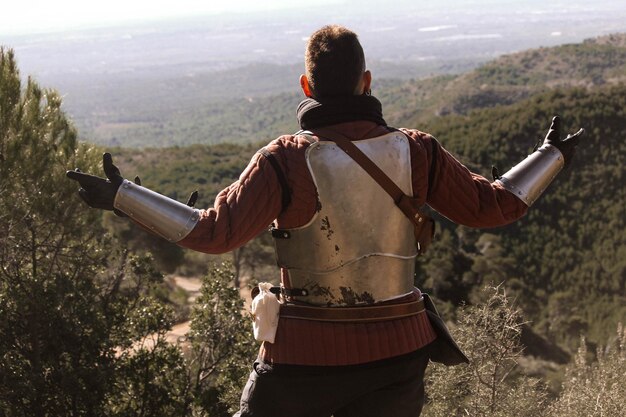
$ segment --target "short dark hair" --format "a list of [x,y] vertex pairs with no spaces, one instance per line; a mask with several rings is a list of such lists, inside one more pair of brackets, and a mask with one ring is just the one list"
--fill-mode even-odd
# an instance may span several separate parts
[[326,25],[312,34],[307,44],[305,58],[306,75],[313,94],[317,97],[349,95],[353,95],[362,75],[365,70],[365,59],[363,50],[356,34],[345,27],[334,25]]

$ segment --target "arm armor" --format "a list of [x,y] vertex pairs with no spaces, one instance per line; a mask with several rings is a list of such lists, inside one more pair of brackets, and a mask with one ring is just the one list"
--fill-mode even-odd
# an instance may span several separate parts
[[560,151],[554,146],[549,144],[542,146],[518,164],[512,168],[503,175],[497,181],[501,183],[505,189],[512,193],[524,202],[527,206],[531,206],[553,180],[564,166],[564,158]]
[[119,188],[114,201],[114,207],[123,212],[137,222],[164,238],[172,242],[178,242],[187,236],[194,228],[200,217],[200,211],[191,207],[126,180],[125,179]]

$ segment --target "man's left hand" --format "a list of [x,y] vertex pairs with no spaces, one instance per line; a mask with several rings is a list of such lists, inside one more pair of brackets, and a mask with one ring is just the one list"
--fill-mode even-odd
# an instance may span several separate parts
[[575,134],[570,134],[564,139],[561,138],[561,121],[559,116],[554,116],[549,130],[544,140],[544,144],[549,144],[555,146],[563,154],[565,165],[567,167],[571,161],[575,153],[576,146],[578,145],[579,139],[584,133],[584,129],[579,129]]

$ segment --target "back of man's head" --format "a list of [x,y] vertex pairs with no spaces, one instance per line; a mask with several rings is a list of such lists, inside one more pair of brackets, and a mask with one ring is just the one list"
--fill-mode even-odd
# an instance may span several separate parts
[[353,95],[365,70],[365,63],[364,52],[356,34],[344,27],[336,25],[330,25],[323,27],[312,34],[307,44],[305,59],[306,75],[313,93],[318,98],[346,95]]

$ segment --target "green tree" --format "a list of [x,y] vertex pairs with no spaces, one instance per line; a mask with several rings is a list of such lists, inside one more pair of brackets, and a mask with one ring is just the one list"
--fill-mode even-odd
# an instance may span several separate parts
[[77,144],[75,131],[61,111],[61,99],[55,92],[43,90],[30,78],[23,92],[13,53],[2,49],[0,55],[0,197],[0,365],[0,406],[6,415],[75,415],[95,413],[106,391],[100,381],[109,377],[112,355],[101,347],[107,336],[106,323],[92,306],[99,293],[90,277],[106,264],[96,236],[102,234],[96,214],[75,215],[83,210],[75,196],[75,190],[63,177],[67,166],[95,167],[95,152]]
[[231,286],[235,277],[231,266],[226,264],[212,266],[203,280],[201,294],[192,313],[192,323],[189,338],[191,345],[189,364],[196,407],[198,413],[206,413],[213,417],[230,416],[238,409],[240,394],[250,372],[250,365],[255,357],[258,346],[252,335],[252,323],[244,309],[244,303],[239,294],[239,289]]
[[120,417],[179,416],[189,415],[191,408],[191,395],[188,371],[183,353],[179,346],[167,340],[166,333],[171,328],[175,315],[171,306],[153,296],[153,288],[162,282],[162,274],[153,268],[154,262],[150,256],[129,256],[122,269],[115,275],[123,281],[120,297],[114,300],[116,313],[120,315],[120,325],[110,334],[115,341],[113,370],[103,409],[104,415]]
[[471,261],[466,254],[460,248],[457,236],[454,231],[444,228],[436,237],[426,256],[418,258],[416,273],[416,282],[418,286],[438,298],[449,302],[455,306],[468,299],[468,293],[474,283],[467,280],[468,276],[464,273],[471,268]]
[[[136,348],[136,343],[145,340],[147,334],[160,334],[171,325],[167,309],[156,304],[151,295],[152,289],[161,283],[162,276],[151,269],[149,258],[130,257],[124,249],[107,235],[102,225],[102,212],[87,209],[77,196],[75,186],[65,178],[65,170],[77,166],[94,173],[100,170],[98,149],[77,142],[77,133],[62,111],[60,96],[54,91],[42,89],[30,78],[23,89],[13,52],[0,48],[0,416],[17,416],[182,415],[171,403],[182,403],[175,395],[184,395],[184,384],[178,376],[181,359],[180,353],[161,343]],[[121,392],[141,400],[122,409],[111,399]],[[140,376],[151,383],[138,386],[133,379]],[[160,381],[156,376],[169,374]]]

